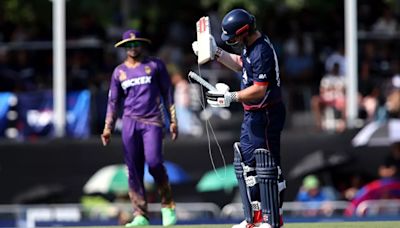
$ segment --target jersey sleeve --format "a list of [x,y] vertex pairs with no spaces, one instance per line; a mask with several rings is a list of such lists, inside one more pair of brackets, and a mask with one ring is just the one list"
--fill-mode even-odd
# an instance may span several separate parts
[[258,54],[257,52],[252,56],[253,74],[253,80],[254,84],[266,86],[270,82],[275,79],[274,73],[273,75],[274,69],[274,56],[272,51],[268,49],[264,48],[260,48]]
[[117,68],[116,68],[113,73],[111,79],[109,91],[108,95],[108,99],[106,115],[105,124],[105,128],[109,129],[113,129],[117,114],[118,108],[118,104],[123,94],[123,92],[121,87],[120,82],[118,79],[121,73],[125,73],[121,71]]

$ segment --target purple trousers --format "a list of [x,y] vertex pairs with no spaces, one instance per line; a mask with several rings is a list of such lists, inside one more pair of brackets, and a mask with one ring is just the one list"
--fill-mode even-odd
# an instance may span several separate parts
[[147,215],[147,205],[146,194],[144,184],[144,167],[146,162],[149,168],[149,172],[153,177],[157,186],[161,199],[161,203],[163,207],[174,207],[175,204],[172,198],[172,194],[166,170],[163,164],[162,144],[163,136],[162,127],[154,124],[141,122],[128,117],[123,117],[122,138],[124,150],[124,159],[128,168],[130,192],[129,193],[130,198],[134,211],[134,215]]

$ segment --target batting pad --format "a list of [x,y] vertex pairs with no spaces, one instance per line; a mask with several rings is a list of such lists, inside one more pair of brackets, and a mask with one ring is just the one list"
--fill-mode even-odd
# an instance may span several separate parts
[[255,151],[256,167],[257,177],[260,189],[261,205],[263,217],[263,221],[268,223],[274,228],[279,228],[279,203],[278,180],[278,168],[275,163],[274,159],[269,151],[265,149],[256,149]]

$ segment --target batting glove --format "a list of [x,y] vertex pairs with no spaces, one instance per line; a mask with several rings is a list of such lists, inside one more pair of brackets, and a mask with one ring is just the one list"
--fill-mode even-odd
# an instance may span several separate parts
[[217,83],[215,87],[216,87],[217,91],[208,91],[206,94],[207,103],[212,107],[221,107],[219,108],[225,107],[229,107],[232,101],[233,102],[237,102],[238,100],[238,96],[237,92],[229,92],[229,86],[223,83]]
[[[211,48],[211,59],[213,60],[215,57],[216,53],[218,49],[218,47],[216,43],[215,38],[211,35],[210,34]],[[192,44],[192,48],[195,55],[198,56],[198,49],[199,51],[198,45],[198,41],[194,41]]]

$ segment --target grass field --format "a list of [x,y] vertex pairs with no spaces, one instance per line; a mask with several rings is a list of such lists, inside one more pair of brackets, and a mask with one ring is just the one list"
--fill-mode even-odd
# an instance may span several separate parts
[[[310,223],[289,223],[285,224],[284,228],[395,228],[400,227],[400,221],[392,222],[384,222],[344,222]],[[169,228],[231,228],[232,225],[227,224],[223,225],[215,225],[209,224],[211,225],[182,225],[172,226]],[[162,226],[144,226],[139,228],[162,228]],[[120,228],[123,226],[103,226],[100,228]],[[95,228],[93,227],[80,227],[83,228]]]

